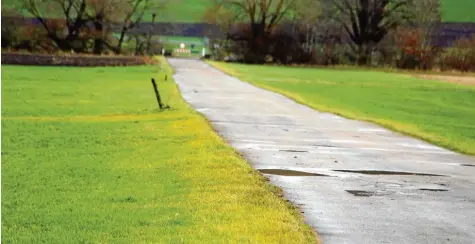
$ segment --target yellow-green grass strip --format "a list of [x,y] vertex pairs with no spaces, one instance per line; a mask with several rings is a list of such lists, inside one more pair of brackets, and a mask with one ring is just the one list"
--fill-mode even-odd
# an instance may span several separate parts
[[[312,229],[304,223],[302,215],[281,197],[282,192],[270,184],[215,133],[205,118],[188,106],[182,99],[175,83],[171,80],[172,70],[162,59],[161,71],[155,66],[91,68],[2,66],[2,241],[6,243],[270,243],[314,243],[318,241]],[[164,102],[171,106],[170,110],[158,111],[150,79],[156,78]]]

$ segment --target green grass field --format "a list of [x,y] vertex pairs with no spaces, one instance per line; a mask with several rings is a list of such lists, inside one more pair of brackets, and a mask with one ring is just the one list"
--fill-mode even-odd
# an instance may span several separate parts
[[[159,39],[161,43],[163,43],[164,48],[171,51],[178,49],[180,49],[180,44],[183,43],[186,45],[185,49],[191,50],[195,52],[196,53],[188,54],[183,55],[185,56],[202,56],[202,49],[205,47],[206,49],[205,48],[205,53],[209,53],[209,48],[204,46],[205,45],[204,40],[203,38],[188,37],[174,36],[160,36]],[[177,56],[180,56],[180,53],[176,53],[173,55]],[[190,49],[192,44],[194,44],[194,49]]]
[[[171,71],[167,65],[161,74],[156,66],[100,68],[2,66],[2,243],[234,243],[238,242],[267,243],[311,243],[317,240],[311,229],[303,223],[300,214],[278,196],[280,190],[271,186],[213,132],[207,121],[184,102],[171,78]],[[172,110],[158,111],[150,80],[155,76],[164,101],[172,106]],[[164,82],[165,73],[170,78]]]
[[424,139],[428,141],[463,153],[475,155],[475,86],[460,85],[416,78],[408,74],[391,73],[357,69],[321,69],[231,64],[211,62],[215,66],[226,72],[250,83],[285,95],[301,103],[322,111],[332,112],[350,118],[378,123],[388,128]]
[[[211,4],[213,0],[170,0],[164,9],[151,9],[146,12],[144,16],[144,21],[152,21],[152,13],[157,13],[156,22],[203,22],[204,14],[206,10]],[[2,0],[2,7],[7,7],[19,9],[21,12],[27,16],[30,15],[25,11],[21,11],[21,5],[20,1],[16,0]],[[53,11],[55,12],[48,11],[49,17],[62,17],[60,10],[59,8],[58,11]],[[163,1],[161,0],[155,0],[158,1]]]
[[185,43],[188,46],[192,44],[195,44],[195,47],[198,48],[202,48],[204,45],[204,39],[202,38],[192,37],[172,36],[160,36],[159,40],[165,43],[169,43],[175,45],[174,48],[179,48],[179,44],[181,43]]
[[168,4],[165,11],[160,11],[157,17],[157,21],[170,22],[204,22],[204,14],[207,8],[212,4],[213,0],[171,0]]
[[[144,19],[147,21],[151,21],[151,14],[154,12],[158,12],[157,21],[170,22],[203,22],[204,13],[206,9],[212,2],[212,0],[174,0],[169,2],[165,10],[158,10],[152,9],[146,14]],[[441,0],[443,16],[443,21],[468,22],[475,22],[475,0]],[[4,0],[1,5],[8,6],[13,6],[18,5],[18,0]]]
[[475,0],[441,0],[442,15],[443,21],[453,22],[451,21],[458,22],[475,22]]
[[[165,12],[160,15],[157,20],[176,22],[203,22],[203,15],[206,9],[212,2],[212,0],[175,0],[170,2]],[[475,0],[441,0],[442,12],[443,21],[466,22],[475,22]]]

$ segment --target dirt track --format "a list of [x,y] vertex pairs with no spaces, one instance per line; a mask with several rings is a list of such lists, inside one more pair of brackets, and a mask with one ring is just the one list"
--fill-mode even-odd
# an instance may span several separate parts
[[475,77],[471,76],[459,76],[441,75],[417,75],[415,76],[421,78],[425,79],[443,81],[453,83],[468,85],[474,85],[475,87]]

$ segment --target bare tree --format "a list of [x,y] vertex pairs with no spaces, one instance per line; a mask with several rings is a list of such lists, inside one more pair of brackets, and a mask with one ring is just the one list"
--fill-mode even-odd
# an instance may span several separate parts
[[107,29],[108,22],[109,23],[115,22],[121,19],[121,18],[127,11],[126,0],[87,0],[87,9],[86,14],[89,20],[93,27],[93,29],[91,32],[94,39],[93,50],[93,54],[101,54],[107,44],[107,38],[111,31]]
[[432,67],[434,59],[438,53],[438,48],[434,45],[433,41],[436,34],[436,27],[441,21],[440,5],[439,0],[417,0],[408,4],[408,13],[409,21],[408,25],[398,28],[397,35],[398,44],[402,52],[401,58],[399,61],[399,66],[403,68],[415,68],[428,69]]
[[230,28],[231,23],[242,23],[241,28],[237,31],[241,38],[245,38],[249,49],[250,53],[254,55],[255,62],[263,62],[265,56],[268,51],[268,41],[272,33],[279,24],[286,18],[291,19],[296,13],[299,5],[308,0],[214,0],[214,5],[208,9],[206,16],[208,22],[217,23],[223,25],[227,25],[229,33],[233,31]]
[[[55,43],[60,50],[67,51],[73,50],[77,52],[84,52],[86,48],[86,44],[85,40],[81,39],[81,35],[86,27],[87,20],[86,9],[86,0],[50,0],[49,2],[38,0],[21,0],[22,2],[21,6],[37,20],[45,29],[48,37]],[[47,16],[46,11],[51,11],[51,9],[60,9],[60,13],[62,14],[62,18],[58,19],[52,19],[48,20],[45,16]]]
[[370,60],[373,47],[381,41],[388,33],[392,29],[396,28],[404,19],[408,18],[407,13],[409,5],[413,0],[333,0],[332,3],[336,10],[335,15],[336,19],[340,22],[344,29],[350,40],[350,45],[356,56],[357,64],[368,64]]
[[153,19],[154,20],[158,13],[164,10],[169,2],[168,0],[126,0],[127,2],[124,7],[127,10],[118,23],[120,27],[120,32],[117,44],[115,48],[116,53],[121,53],[122,47],[126,36],[129,31],[137,26],[144,18],[146,13],[150,13]]
[[323,14],[323,4],[319,1],[308,1],[303,4],[297,4],[292,17],[292,22],[294,27],[293,32],[295,34],[299,34],[304,33],[305,37],[304,43],[304,47],[303,47],[306,52],[311,53],[317,43],[318,23],[320,21]]
[[410,14],[410,23],[422,33],[423,40],[422,45],[426,47],[432,46],[432,36],[434,33],[436,26],[441,23],[441,17],[440,0],[418,0],[411,2],[408,9]]
[[1,26],[1,44],[2,48],[7,48],[11,47],[15,45],[19,42],[18,30],[19,29],[15,27],[15,23],[14,18],[15,18],[21,15],[14,8],[10,8],[3,6],[2,5],[1,12],[1,20],[3,24]]
[[[144,16],[147,12],[158,12],[164,8],[168,0],[51,0],[47,1],[41,0],[20,0],[22,8],[28,11],[43,27],[46,31],[47,35],[56,45],[60,50],[67,51],[73,50],[77,52],[85,52],[92,42],[93,53],[98,54],[102,53],[106,48],[110,49],[116,53],[121,53],[123,44],[126,36],[130,29],[134,28],[143,20]],[[57,11],[57,9],[61,9],[59,18],[55,19],[47,18],[52,11]],[[117,31],[119,28],[119,36],[115,42],[111,40],[112,32]]]

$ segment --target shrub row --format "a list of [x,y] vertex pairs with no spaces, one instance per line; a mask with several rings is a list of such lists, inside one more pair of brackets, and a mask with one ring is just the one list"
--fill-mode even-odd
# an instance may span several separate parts
[[[372,52],[370,65],[375,66],[392,67],[404,69],[433,70],[454,70],[465,72],[475,72],[475,36],[471,38],[463,38],[456,41],[453,46],[444,48],[431,45],[425,42],[419,33],[398,33],[397,40],[392,43],[382,43]],[[316,45],[312,54],[311,64],[322,65],[352,65],[356,62],[352,58],[352,51],[347,44],[334,44],[330,45]]]
[[120,66],[143,65],[153,62],[151,59],[137,56],[103,56],[81,55],[59,55],[37,54],[13,53],[3,53],[2,51],[1,58],[2,64],[23,65],[31,65],[54,66]]
[[440,58],[440,68],[443,70],[459,70],[464,72],[475,71],[475,37],[469,39],[461,39],[457,41],[453,47],[449,48],[443,52]]

